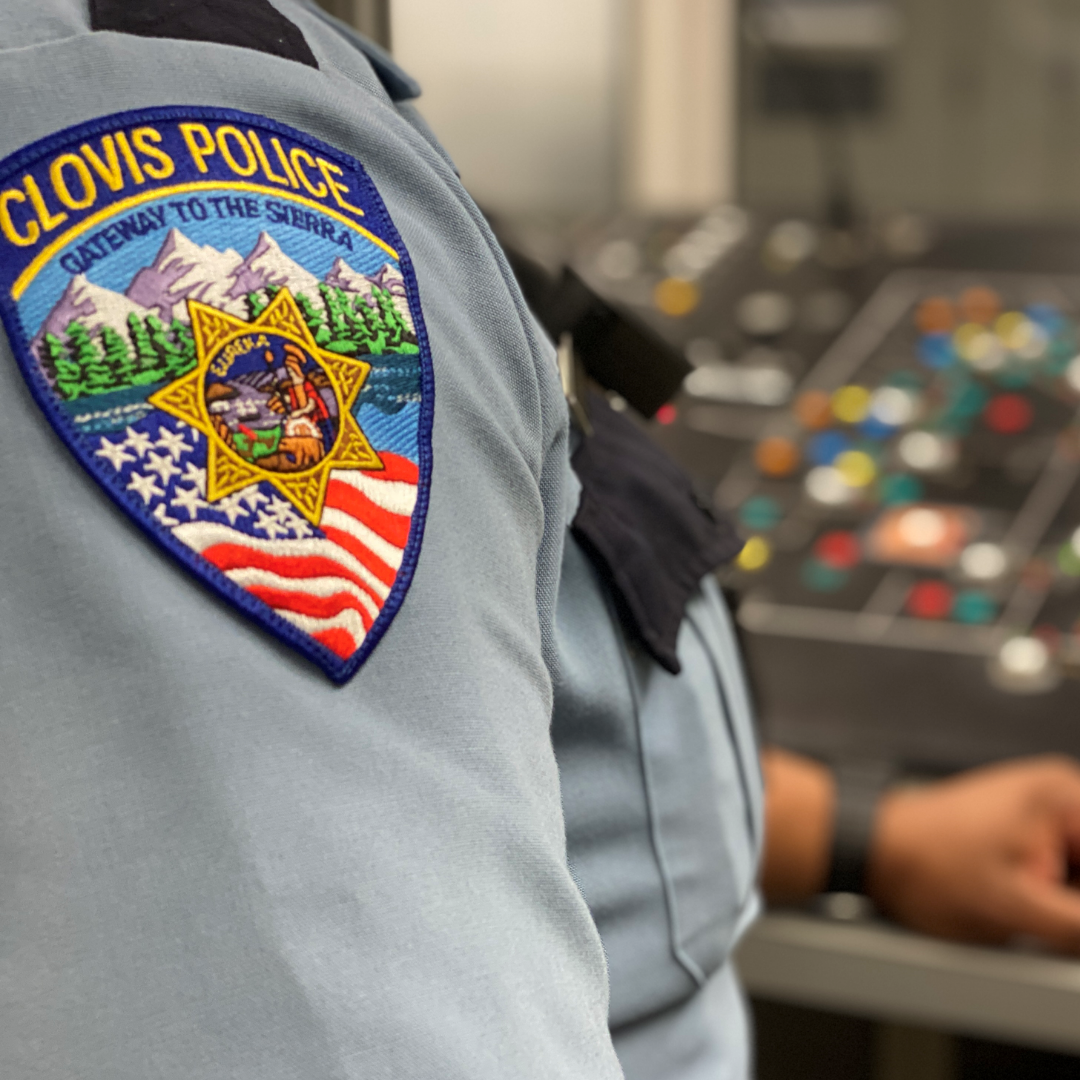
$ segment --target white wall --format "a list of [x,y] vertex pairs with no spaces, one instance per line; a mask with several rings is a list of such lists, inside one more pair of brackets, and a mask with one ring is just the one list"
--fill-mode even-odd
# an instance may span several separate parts
[[609,208],[616,198],[619,149],[617,95],[622,0],[392,0],[392,27],[395,59],[423,85],[422,111],[457,163],[466,184],[479,203],[504,212],[547,212],[575,214]]

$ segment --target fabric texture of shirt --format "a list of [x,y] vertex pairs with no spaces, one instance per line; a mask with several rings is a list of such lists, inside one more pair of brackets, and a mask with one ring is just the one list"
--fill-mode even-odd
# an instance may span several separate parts
[[566,418],[551,347],[539,336],[487,227],[413,110],[395,105],[362,52],[323,18],[289,0],[274,3],[304,34],[319,69],[246,48],[90,31],[81,0],[8,0],[0,11],[1,156],[68,126],[124,110],[181,105],[235,108],[288,124],[361,160],[381,194],[415,264],[435,370],[434,468],[424,545],[410,592],[383,641],[343,689],[202,588],[115,508],[61,444],[30,396],[5,340],[0,342],[0,657],[0,1072],[6,1080],[302,1080],[618,1078],[608,1030],[606,976],[600,941],[567,867],[557,772],[549,736],[555,593],[565,527]]
[[609,586],[573,536],[565,547],[557,619],[559,655],[553,733],[561,775],[570,864],[601,933],[609,965],[611,989],[610,1022],[627,1080],[742,1080],[750,1073],[750,1042],[746,1015],[730,956],[736,942],[759,910],[755,879],[762,834],[762,788],[749,698],[730,616],[715,581],[707,576],[688,605],[678,636],[679,675],[664,670],[622,625]]

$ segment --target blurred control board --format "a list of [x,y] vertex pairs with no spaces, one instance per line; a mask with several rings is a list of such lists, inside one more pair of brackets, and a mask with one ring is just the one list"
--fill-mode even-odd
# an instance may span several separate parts
[[575,267],[602,296],[627,306],[685,353],[694,366],[679,397],[652,422],[654,436],[686,466],[717,509],[735,518],[748,543],[736,564],[722,572],[722,584],[734,595],[766,738],[834,760],[887,761],[907,770],[946,770],[1004,756],[1054,750],[1080,752],[1080,232],[931,224],[904,216],[856,234],[828,232],[800,219],[759,221],[729,206],[681,229],[618,221],[579,240]]

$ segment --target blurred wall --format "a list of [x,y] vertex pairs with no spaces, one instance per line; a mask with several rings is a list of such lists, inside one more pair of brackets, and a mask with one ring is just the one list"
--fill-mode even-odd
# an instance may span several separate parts
[[[878,118],[850,124],[855,189],[866,205],[876,209],[915,208],[948,214],[1008,217],[1049,216],[1068,217],[1080,214],[1080,3],[1075,0],[900,0],[905,27],[902,42],[887,64],[885,111]],[[741,96],[740,191],[750,204],[788,208],[812,207],[822,192],[822,165],[813,125],[805,119],[773,117],[762,113],[753,48],[744,45]]]
[[422,111],[457,163],[467,186],[481,204],[509,213],[538,212],[566,215],[603,210],[614,204],[618,187],[619,119],[617,96],[623,3],[616,0],[392,0],[392,38],[396,60],[423,84]]

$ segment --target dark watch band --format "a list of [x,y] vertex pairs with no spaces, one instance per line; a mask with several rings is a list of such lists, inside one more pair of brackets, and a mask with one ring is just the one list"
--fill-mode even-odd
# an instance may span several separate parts
[[846,762],[837,766],[834,773],[836,788],[836,812],[831,862],[825,892],[863,893],[877,806],[884,791],[893,777],[892,767],[878,762]]

